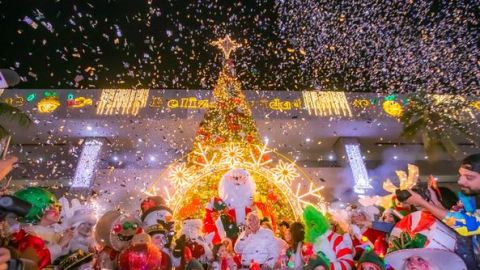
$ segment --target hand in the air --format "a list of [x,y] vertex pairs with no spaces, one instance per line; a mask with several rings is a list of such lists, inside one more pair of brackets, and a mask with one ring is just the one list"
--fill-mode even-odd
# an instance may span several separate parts
[[65,231],[59,241],[59,245],[63,247],[66,247],[69,243],[71,239],[72,239],[74,235],[74,231],[71,229],[69,229]]

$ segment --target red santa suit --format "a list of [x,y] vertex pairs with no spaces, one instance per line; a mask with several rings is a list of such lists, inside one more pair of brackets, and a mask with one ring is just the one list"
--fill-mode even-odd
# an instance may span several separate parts
[[[377,252],[378,251],[384,255],[386,254],[386,250],[380,250],[382,249],[386,249],[387,245],[386,244],[386,233],[374,229],[367,227],[360,229],[360,235],[354,233],[352,236],[353,245],[355,250],[355,257],[360,257],[367,246],[369,246]],[[377,254],[380,255],[382,254]]]

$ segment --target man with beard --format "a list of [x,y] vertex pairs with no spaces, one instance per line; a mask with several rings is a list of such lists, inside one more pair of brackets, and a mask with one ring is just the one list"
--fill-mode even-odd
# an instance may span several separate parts
[[480,194],[480,153],[468,156],[463,160],[459,169],[459,176],[458,183],[462,192],[460,199],[461,208],[453,210],[445,209],[425,200],[417,193],[410,191],[411,196],[407,200],[407,202],[425,209],[432,213],[435,217],[441,220],[463,237],[458,237],[457,248],[456,253],[461,256],[467,264],[469,269],[480,269],[480,240],[478,236],[480,233],[480,213],[476,207],[475,202]]

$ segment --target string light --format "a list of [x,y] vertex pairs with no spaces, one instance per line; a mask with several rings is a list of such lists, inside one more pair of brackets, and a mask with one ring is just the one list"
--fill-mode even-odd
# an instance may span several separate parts
[[103,89],[100,99],[98,103],[97,111],[97,115],[131,115],[136,116],[142,108],[146,107],[149,94],[149,89],[140,89],[136,90],[128,89]]
[[354,191],[359,194],[364,194],[367,189],[372,189],[365,164],[362,158],[359,144],[345,144],[345,148],[350,167],[352,171],[353,177],[355,182]]
[[95,168],[103,145],[103,141],[96,139],[88,139],[84,142],[83,147],[77,166],[71,187],[72,188],[87,188],[91,186],[94,176]]
[[302,94],[304,102],[304,105],[310,115],[313,114],[317,116],[342,116],[351,117],[352,113],[344,92],[332,91],[303,91]]

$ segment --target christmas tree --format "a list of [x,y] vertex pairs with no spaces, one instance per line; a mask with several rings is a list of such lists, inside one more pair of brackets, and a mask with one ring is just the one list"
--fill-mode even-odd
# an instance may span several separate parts
[[241,90],[241,84],[235,75],[234,63],[230,57],[230,53],[240,46],[228,37],[214,42],[223,52],[225,58],[223,67],[213,91],[213,100],[197,130],[194,141],[193,150],[190,155],[190,162],[202,162],[201,157],[195,154],[202,147],[204,148],[209,147],[221,151],[221,147],[227,147],[234,144],[242,149],[250,149],[250,145],[260,145],[261,142],[251,111],[246,102],[245,97]]

